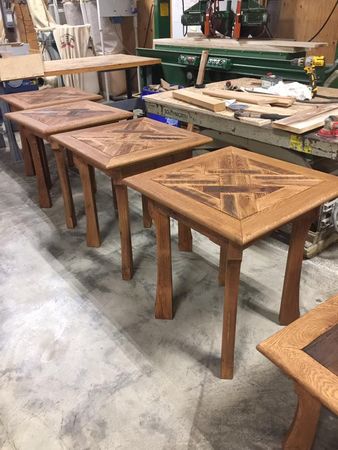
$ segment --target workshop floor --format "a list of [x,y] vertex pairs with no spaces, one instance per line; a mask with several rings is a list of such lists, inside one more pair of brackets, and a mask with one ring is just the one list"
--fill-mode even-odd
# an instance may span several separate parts
[[[292,383],[254,348],[258,343],[280,329],[277,319],[287,247],[271,238],[264,240],[245,252],[241,278],[237,332],[235,377],[231,382],[218,379],[221,335],[223,291],[217,284],[218,248],[197,234],[193,254],[178,253],[176,231],[173,227],[173,256],[176,315],[173,321],[157,321],[153,316],[156,274],[154,231],[142,229],[140,199],[134,192],[130,197],[136,274],[131,282],[121,281],[119,234],[107,177],[98,176],[98,208],[103,240],[101,249],[88,249],[85,242],[85,217],[78,174],[71,174],[79,226],[71,232],[64,225],[63,208],[57,180],[52,191],[54,206],[48,211],[37,207],[35,179],[23,177],[21,163],[9,163],[8,154],[0,153],[0,447],[4,450],[119,449],[155,450],[214,449],[231,450],[278,449],[292,419],[296,404]],[[302,314],[338,291],[338,246],[310,261],[305,261],[301,289]],[[315,450],[336,449],[338,438],[337,418],[323,410]]]

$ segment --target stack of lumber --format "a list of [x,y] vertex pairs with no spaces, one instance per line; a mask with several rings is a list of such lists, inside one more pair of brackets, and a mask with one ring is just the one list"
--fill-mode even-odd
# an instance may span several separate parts
[[33,23],[31,15],[27,3],[20,0],[14,0],[14,12],[16,20],[16,26],[20,41],[28,43],[31,51],[39,51],[39,45],[36,32]]

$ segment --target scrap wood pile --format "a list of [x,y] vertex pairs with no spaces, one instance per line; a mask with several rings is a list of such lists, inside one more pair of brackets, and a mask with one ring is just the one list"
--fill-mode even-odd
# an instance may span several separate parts
[[328,116],[338,115],[338,103],[329,102],[324,104],[298,103],[295,98],[282,96],[258,93],[245,89],[241,90],[224,89],[221,83],[215,83],[208,86],[204,89],[185,88],[171,92],[173,99],[217,113],[226,113],[227,118],[232,116],[244,122],[252,123],[258,126],[262,126],[270,124],[274,127],[297,134],[301,134],[324,126],[325,122]]

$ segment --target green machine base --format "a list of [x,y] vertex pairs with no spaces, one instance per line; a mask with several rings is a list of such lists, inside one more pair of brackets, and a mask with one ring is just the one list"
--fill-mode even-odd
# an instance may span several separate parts
[[[269,73],[281,76],[284,80],[308,83],[308,78],[303,69],[291,65],[291,60],[305,56],[305,52],[300,49],[296,51],[272,51],[242,50],[222,48],[207,48],[209,52],[208,62],[206,67],[205,82],[212,82],[239,77],[255,77],[259,78]],[[153,82],[158,83],[161,77],[171,84],[177,84],[185,86],[190,86],[195,84],[197,76],[202,50],[206,49],[205,44],[200,47],[174,45],[180,40],[172,40],[164,39],[161,44],[162,39],[155,41],[155,49],[137,48],[138,55],[162,59],[162,65],[153,68]],[[333,73],[334,67],[318,69],[318,84],[323,85],[324,81]]]

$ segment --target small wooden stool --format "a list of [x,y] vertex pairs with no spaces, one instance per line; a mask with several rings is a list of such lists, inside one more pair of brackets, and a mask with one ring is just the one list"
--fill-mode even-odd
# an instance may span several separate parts
[[150,211],[155,223],[157,235],[158,276],[155,314],[158,319],[173,319],[173,301],[170,232],[170,217],[177,218],[179,226],[180,249],[191,251],[190,227],[205,235],[221,246],[221,258],[219,278],[221,284],[225,284],[225,293],[221,369],[221,377],[231,379],[233,375],[237,304],[241,263],[243,250],[263,236],[289,222],[294,222],[290,245],[280,312],[280,323],[287,324],[299,317],[299,289],[304,245],[310,224],[315,219],[318,206],[338,196],[338,181],[336,177],[235,148],[229,147],[166,167],[131,177],[124,180],[126,184],[149,198]]
[[[63,157],[58,149],[66,149],[74,154],[74,160],[79,170],[82,181],[87,221],[87,245],[95,247],[100,245],[100,237],[94,193],[92,171],[95,167],[111,177],[116,197],[121,239],[122,261],[122,277],[126,280],[131,279],[133,274],[133,265],[129,218],[128,197],[127,188],[122,182],[124,177],[139,173],[191,157],[193,147],[213,141],[208,137],[204,136],[157,122],[146,118],[142,118],[70,133],[60,134],[51,137],[52,147],[58,159]],[[64,190],[63,195],[70,215],[75,216],[69,181],[68,178],[62,185]],[[146,203],[144,201],[145,225],[150,226]]]
[[284,450],[292,450],[296,449],[311,450],[315,437],[322,404],[338,416],[338,296],[335,296],[317,307],[293,323],[257,346],[258,350],[268,358],[290,377],[295,381],[295,389],[298,396],[298,407],[292,424],[283,445]]
[[[43,89],[41,90],[17,93],[0,95],[0,99],[6,102],[10,107],[12,112],[39,108],[61,104],[75,102],[85,100],[97,101],[102,99],[101,95],[89,93],[79,89],[70,87],[61,87],[59,88]],[[35,175],[31,153],[25,134],[20,130],[22,149],[22,155],[24,163],[25,173],[27,176],[31,176]]]
[[[100,124],[111,123],[132,117],[132,113],[101,104],[90,101],[82,101],[41,108],[15,112],[6,115],[9,119],[19,123],[21,127],[21,131],[24,135],[29,145],[32,154],[34,166],[36,174],[40,207],[45,208],[51,207],[52,203],[49,190],[51,185],[48,165],[43,143],[44,139],[49,141],[51,135],[66,131],[70,131],[93,126]],[[58,153],[56,153],[56,161],[63,193],[65,189],[63,185],[68,179],[64,176],[65,168],[65,163]],[[76,221],[75,216],[68,215],[66,209],[66,223],[69,228],[74,228]],[[69,201],[68,197],[65,201]]]

